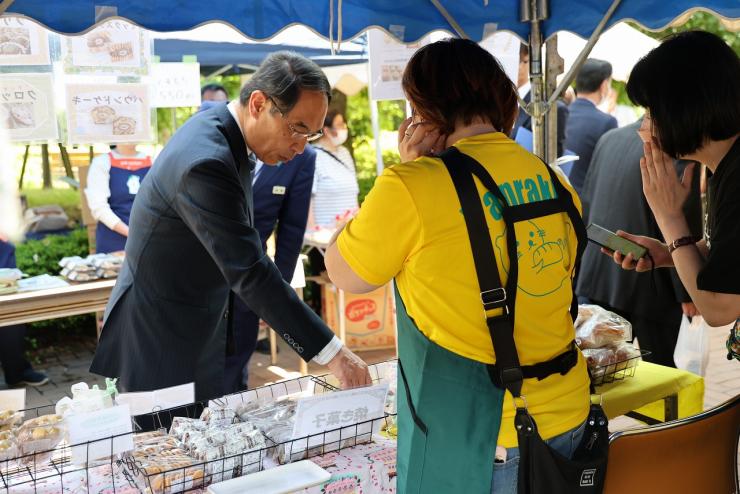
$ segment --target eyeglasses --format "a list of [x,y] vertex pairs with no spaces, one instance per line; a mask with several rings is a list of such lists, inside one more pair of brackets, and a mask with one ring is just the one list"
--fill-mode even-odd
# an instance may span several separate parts
[[312,142],[317,140],[323,136],[323,129],[316,132],[301,132],[296,129],[291,122],[288,121],[285,115],[285,113],[277,104],[271,96],[267,96],[267,98],[272,104],[275,109],[280,115],[287,124],[288,128],[291,132],[291,137],[294,139],[302,138],[309,142]]

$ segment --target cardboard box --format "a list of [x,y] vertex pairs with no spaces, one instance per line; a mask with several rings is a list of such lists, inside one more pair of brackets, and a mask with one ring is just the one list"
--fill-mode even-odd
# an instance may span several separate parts
[[[351,294],[344,291],[344,307],[342,307],[342,314],[346,322],[346,345],[353,350],[370,350],[396,348],[396,328],[395,307],[392,288],[389,284],[372,292],[365,294]],[[339,336],[339,293],[335,286],[329,283],[322,285],[322,305],[323,319],[334,332]]]

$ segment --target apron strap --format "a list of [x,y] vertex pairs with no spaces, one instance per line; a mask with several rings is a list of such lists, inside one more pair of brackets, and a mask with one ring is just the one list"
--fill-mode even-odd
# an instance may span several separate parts
[[[518,273],[518,262],[511,260],[506,287],[503,288],[494,253],[489,229],[473,177],[477,177],[488,191],[499,201],[506,230],[507,249],[509,253],[516,252],[515,223],[549,215],[565,212],[573,225],[577,240],[577,250],[574,271],[576,275],[586,243],[585,226],[569,192],[562,184],[551,167],[543,163],[548,172],[555,191],[556,198],[510,207],[493,178],[481,164],[452,146],[440,155],[451,177],[461,204],[469,237],[487,323],[496,355],[496,365],[488,365],[489,375],[494,385],[507,389],[515,397],[520,397],[523,378],[543,378],[555,373],[565,374],[577,363],[577,350],[574,344],[563,353],[546,362],[522,367],[519,361],[513,334],[514,327]],[[574,284],[571,313],[574,320],[577,315],[577,301]],[[489,316],[487,310],[502,308],[502,315]]]
[[[441,157],[451,177],[461,204],[470,242],[484,310],[484,314],[496,355],[496,366],[488,365],[489,376],[495,385],[502,386],[517,397],[521,394],[523,377],[514,340],[514,314],[517,279],[516,262],[511,262],[506,289],[502,284],[485,215],[472,174],[467,169],[465,163],[469,158],[453,146],[444,152]],[[513,224],[507,223],[507,245],[510,252],[516,252]],[[502,207],[506,210],[506,203],[498,187],[489,189],[502,203]],[[488,310],[501,309],[502,313],[496,316],[489,316]]]

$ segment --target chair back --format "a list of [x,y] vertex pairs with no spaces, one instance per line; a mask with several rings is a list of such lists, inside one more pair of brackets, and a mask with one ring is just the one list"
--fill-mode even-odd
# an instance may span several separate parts
[[604,494],[622,494],[626,492],[665,493],[677,494],[686,493],[717,493],[728,494],[738,492],[738,439],[740,435],[740,394],[718,406],[691,417],[643,428],[613,433],[610,437],[609,459]]

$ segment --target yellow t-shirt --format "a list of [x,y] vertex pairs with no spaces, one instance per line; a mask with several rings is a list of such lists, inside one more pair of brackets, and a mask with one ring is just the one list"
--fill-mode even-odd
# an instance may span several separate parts
[[[495,362],[491,339],[485,322],[470,244],[461,209],[452,181],[441,159],[425,157],[386,169],[377,180],[358,213],[337,239],[340,254],[357,275],[370,284],[382,285],[394,278],[408,313],[422,333],[435,343],[461,356],[485,363]],[[565,212],[516,224],[519,270],[514,336],[521,364],[526,365],[547,361],[566,350],[574,337],[574,327],[569,311],[572,298],[572,281],[577,242],[573,227]],[[481,163],[492,176],[510,205],[535,202],[555,197],[554,187],[541,161],[501,133],[489,133],[462,139],[455,146]],[[543,380],[525,379],[522,392],[543,438],[553,437],[581,424],[588,414],[589,400],[588,378],[584,360],[580,355],[578,363],[566,376],[555,374]],[[503,222],[497,200],[476,180],[488,223],[500,274],[505,287],[509,263]],[[505,447],[516,447],[517,439],[513,423],[514,411],[511,396],[507,391],[498,443]],[[562,181],[574,197],[580,211],[580,200],[564,177]]]

